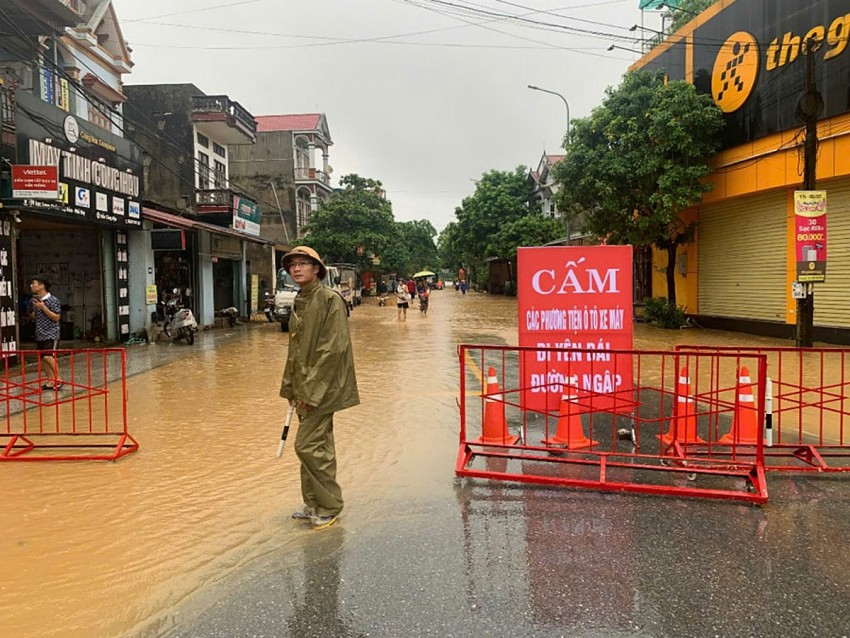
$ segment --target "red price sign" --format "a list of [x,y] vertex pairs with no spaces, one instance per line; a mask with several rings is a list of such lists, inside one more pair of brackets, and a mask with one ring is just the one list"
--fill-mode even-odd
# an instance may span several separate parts
[[804,283],[824,283],[827,258],[827,196],[826,191],[795,191],[795,242],[797,273],[797,281]]
[[57,200],[59,191],[58,166],[44,166],[12,165],[12,180],[13,198],[20,199],[40,199]]

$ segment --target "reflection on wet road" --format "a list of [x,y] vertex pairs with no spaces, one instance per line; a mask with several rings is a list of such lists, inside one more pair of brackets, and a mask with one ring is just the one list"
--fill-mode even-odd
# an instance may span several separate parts
[[[209,350],[186,349],[181,360],[129,378],[130,430],[142,448],[119,463],[0,464],[0,635],[20,637],[308,635],[421,635],[497,635],[506,627],[518,628],[511,635],[562,635],[568,626],[602,635],[709,635],[711,614],[748,613],[783,597],[809,594],[778,620],[811,619],[801,606],[813,606],[830,629],[848,617],[830,603],[847,597],[849,567],[832,539],[849,535],[847,517],[832,511],[848,504],[844,481],[789,483],[778,491],[781,504],[764,508],[508,486],[454,486],[453,474],[457,451],[457,343],[516,344],[516,299],[435,291],[427,317],[412,309],[406,323],[397,323],[395,307],[378,307],[369,297],[350,316],[362,405],[337,415],[336,435],[346,508],[337,526],[319,534],[290,521],[287,514],[300,504],[297,461],[290,442],[282,460],[274,457],[286,408],[277,395],[287,338],[274,324],[252,325],[242,338]],[[788,345],[778,341],[710,331],[664,331],[638,325],[635,347],[658,350],[689,342]],[[721,631],[721,635],[783,635],[754,625],[744,633]],[[798,558],[791,550],[806,547]]]

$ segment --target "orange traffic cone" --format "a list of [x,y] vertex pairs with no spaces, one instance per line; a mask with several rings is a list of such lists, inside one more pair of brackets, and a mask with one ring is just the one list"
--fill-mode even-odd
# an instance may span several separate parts
[[662,442],[668,445],[674,442],[689,444],[706,444],[706,441],[699,437],[697,430],[697,424],[695,412],[695,399],[691,396],[690,383],[687,367],[683,367],[680,372],[677,386],[676,401],[668,432],[662,435],[656,435]]
[[733,423],[730,432],[720,438],[718,443],[725,445],[756,445],[758,441],[758,420],[751,380],[748,367],[742,366],[739,373],[737,390],[738,404],[733,419]]
[[499,389],[497,376],[494,368],[490,366],[486,383],[484,418],[482,430],[482,436],[474,442],[483,444],[514,445],[520,437],[511,435],[508,431],[505,414],[505,404]]
[[580,449],[596,445],[600,443],[585,436],[581,418],[582,409],[578,404],[578,388],[574,386],[568,386],[566,390],[570,393],[562,395],[559,411],[559,417],[555,434],[541,441],[546,445],[556,445],[571,450]]

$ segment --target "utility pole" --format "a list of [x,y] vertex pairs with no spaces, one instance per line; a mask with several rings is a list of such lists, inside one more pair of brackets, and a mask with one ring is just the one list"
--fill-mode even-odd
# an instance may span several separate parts
[[[806,133],[804,145],[804,157],[803,190],[815,190],[816,184],[817,149],[818,142],[817,133],[818,117],[823,106],[822,96],[818,92],[815,78],[814,55],[820,49],[822,41],[810,37],[804,44],[806,60],[805,83],[805,91],[797,107],[797,116],[805,123]],[[797,300],[796,313],[796,347],[813,347],[814,283],[805,283],[805,297]]]

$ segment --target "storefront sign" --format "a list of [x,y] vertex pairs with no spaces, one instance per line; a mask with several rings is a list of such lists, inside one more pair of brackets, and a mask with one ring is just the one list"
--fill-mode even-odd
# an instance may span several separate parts
[[155,305],[158,300],[158,293],[156,284],[152,284],[145,287],[145,300],[146,305]]
[[258,205],[254,202],[237,195],[233,200],[233,217],[232,228],[253,236],[260,236],[260,229],[261,213]]
[[762,0],[736,0],[718,5],[708,18],[695,22],[691,36],[672,39],[671,44],[657,50],[649,61],[638,65],[645,70],[663,69],[670,80],[690,80],[699,92],[711,95],[719,108],[725,113],[724,148],[730,148],[780,131],[791,130],[799,126],[796,107],[804,85],[808,41],[812,39],[821,43],[815,55],[814,80],[823,101],[823,109],[818,118],[826,119],[847,113],[846,87],[850,64],[850,17],[847,1],[809,0],[805,2],[766,2]]
[[120,231],[115,233],[115,252],[117,295],[118,305],[118,325],[119,337],[123,342],[130,337],[130,309],[129,286],[129,267],[128,236],[126,232]]
[[54,165],[35,166],[31,165],[12,165],[12,178],[13,198],[25,198],[51,200],[56,201],[59,195],[58,168]]
[[250,302],[251,310],[250,308],[251,314],[255,314],[258,312],[259,294],[259,275],[253,273],[251,276]]
[[582,401],[598,409],[617,409],[618,400],[624,407],[631,400],[632,378],[631,355],[611,355],[607,353],[579,352],[574,350],[631,350],[633,345],[632,298],[632,246],[570,246],[554,247],[518,248],[517,261],[519,346],[527,347],[568,349],[550,352],[539,350],[523,357],[520,363],[523,407],[530,409],[557,410],[563,394],[570,392],[569,386],[577,387]]
[[794,195],[795,209],[795,244],[797,271],[797,281],[804,283],[824,283],[827,260],[827,191],[795,191]]
[[18,307],[16,292],[14,288],[14,279],[12,252],[12,221],[8,215],[0,214],[0,347],[0,357],[18,350],[16,331],[17,306]]
[[58,196],[49,201],[44,198],[22,197],[22,206],[50,214],[121,227],[141,227],[140,204],[142,198],[141,171],[141,150],[129,141],[67,113],[22,91],[17,97],[19,106],[16,123],[18,148],[24,164],[51,167],[57,171],[58,183]]

